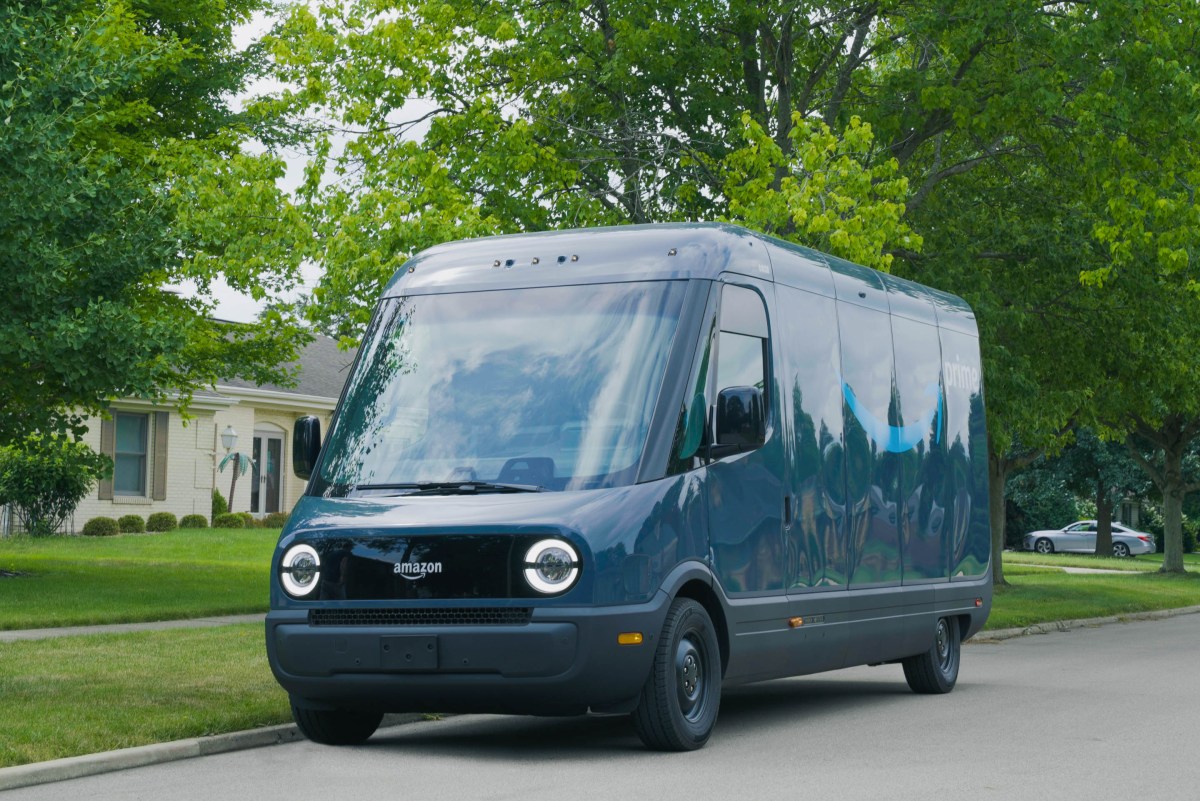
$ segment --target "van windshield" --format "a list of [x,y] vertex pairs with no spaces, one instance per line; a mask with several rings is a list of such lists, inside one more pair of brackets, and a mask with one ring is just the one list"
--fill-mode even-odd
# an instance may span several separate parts
[[584,489],[633,483],[685,294],[685,281],[662,281],[411,296],[387,300],[373,324],[328,442],[316,491],[335,496],[370,490],[420,491],[426,484],[454,486],[477,482],[505,483],[546,490]]

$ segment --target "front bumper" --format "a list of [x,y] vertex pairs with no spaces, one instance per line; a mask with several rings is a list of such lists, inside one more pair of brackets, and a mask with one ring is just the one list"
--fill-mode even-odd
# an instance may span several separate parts
[[[534,607],[527,623],[476,624],[469,620],[459,623],[380,624],[368,614],[363,625],[313,625],[308,610],[271,610],[265,623],[268,659],[276,679],[298,705],[320,708],[363,708],[391,712],[486,712],[552,715],[581,714],[589,710],[619,712],[632,709],[646,680],[670,599],[661,591],[649,603],[611,607]],[[618,645],[617,636],[624,632],[642,632],[644,641],[638,645]]]

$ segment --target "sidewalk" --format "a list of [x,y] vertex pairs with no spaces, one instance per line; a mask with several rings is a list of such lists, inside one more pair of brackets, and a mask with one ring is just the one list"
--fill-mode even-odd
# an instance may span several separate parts
[[264,623],[265,613],[252,614],[130,623],[0,631],[0,643],[83,635],[165,630],[180,628],[202,628],[247,623]]

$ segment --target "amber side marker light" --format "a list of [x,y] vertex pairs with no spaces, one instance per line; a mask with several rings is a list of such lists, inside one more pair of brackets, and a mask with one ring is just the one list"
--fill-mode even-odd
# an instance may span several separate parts
[[791,617],[788,622],[791,628],[797,628],[804,625],[804,621],[803,617]]
[[623,645],[637,645],[643,643],[643,635],[639,632],[628,632],[618,634],[618,644]]

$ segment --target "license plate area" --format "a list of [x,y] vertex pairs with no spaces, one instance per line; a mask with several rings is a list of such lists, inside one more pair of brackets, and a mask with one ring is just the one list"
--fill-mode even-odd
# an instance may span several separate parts
[[438,666],[438,637],[434,635],[397,635],[380,637],[380,665],[383,670],[392,671],[423,671],[436,670]]

